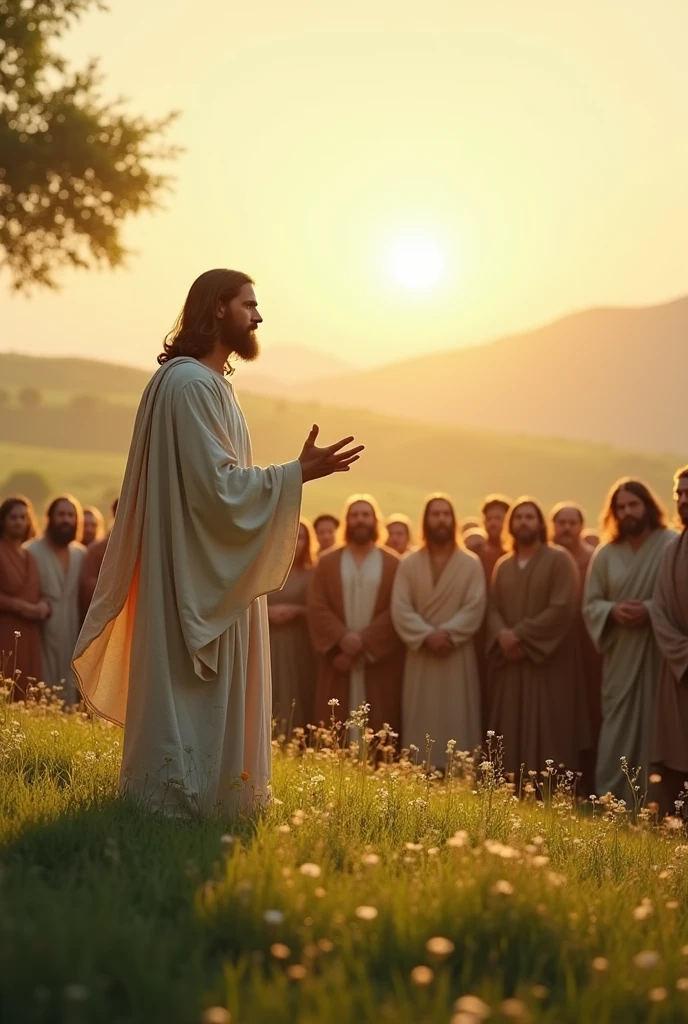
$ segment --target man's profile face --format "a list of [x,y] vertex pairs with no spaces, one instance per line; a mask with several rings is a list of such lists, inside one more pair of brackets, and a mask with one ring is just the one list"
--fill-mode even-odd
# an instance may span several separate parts
[[258,309],[257,299],[253,285],[245,284],[234,299],[226,305],[219,304],[218,313],[218,325],[221,339],[228,349],[245,361],[252,361],[256,359],[260,350],[256,330],[263,321]]
[[51,540],[58,546],[68,546],[76,537],[78,521],[77,512],[73,504],[69,501],[62,499],[56,505],[48,522],[47,531]]
[[506,513],[502,507],[494,506],[487,509],[483,516],[484,528],[490,542],[494,545],[500,540],[503,530]]
[[332,547],[335,542],[337,525],[334,520],[328,518],[320,520],[315,528],[316,535],[320,551],[326,550]]
[[353,504],[348,511],[346,522],[346,541],[363,546],[377,540],[378,526],[375,511],[367,502],[361,501]]
[[387,542],[388,547],[400,554],[404,554],[408,548],[410,539],[407,526],[403,523],[390,523],[387,528],[388,533]]
[[540,524],[538,515],[534,506],[530,504],[525,504],[516,510],[513,515],[511,521],[511,531],[517,545],[527,547],[533,545],[540,537]]
[[675,497],[679,518],[684,526],[688,528],[688,478],[681,478],[676,482],[675,493]]
[[614,505],[614,513],[619,525],[619,530],[622,537],[637,537],[641,535],[648,525],[648,519],[647,510],[643,501],[630,491],[622,489],[617,496]]
[[449,543],[455,537],[455,524],[454,515],[451,505],[445,499],[435,499],[429,505],[426,511],[425,520],[427,539],[431,544],[442,545]]
[[565,508],[559,511],[554,518],[552,523],[553,527],[553,538],[555,544],[568,548],[575,548],[580,541],[583,528],[583,523],[580,515],[576,509]]

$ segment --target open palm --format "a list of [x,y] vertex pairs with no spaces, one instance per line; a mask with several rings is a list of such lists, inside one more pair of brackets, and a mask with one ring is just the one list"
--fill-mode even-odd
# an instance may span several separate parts
[[319,429],[318,425],[313,425],[299,457],[304,482],[321,478],[340,472],[348,472],[352,464],[358,460],[365,446],[360,445],[350,448],[346,447],[354,440],[352,435],[326,447],[319,447],[315,444],[319,434]]

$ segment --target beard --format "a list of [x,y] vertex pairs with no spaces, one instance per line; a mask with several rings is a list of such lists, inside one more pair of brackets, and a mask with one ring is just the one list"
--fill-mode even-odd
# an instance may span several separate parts
[[221,320],[220,335],[221,343],[232,353],[239,357],[242,361],[249,362],[254,361],[260,353],[260,346],[255,330],[239,329],[235,323],[230,320]]
[[454,539],[454,531],[452,527],[446,526],[437,526],[435,527],[428,527],[426,531],[428,541],[431,545],[442,546],[447,544]]
[[620,536],[624,538],[641,536],[648,524],[648,519],[645,514],[639,519],[633,516],[627,516],[618,522]]
[[77,529],[76,524],[63,523],[59,524],[52,521],[47,524],[46,533],[50,541],[55,545],[59,547],[66,547],[76,539],[76,533]]
[[540,533],[539,530],[526,527],[521,527],[514,535],[514,539],[517,545],[527,547],[532,547],[540,537]]
[[679,518],[681,522],[684,527],[688,528],[688,505],[681,505],[678,509]]
[[362,546],[371,542],[377,541],[378,537],[378,530],[377,525],[371,526],[360,524],[361,525],[351,526],[347,525],[345,536],[347,542],[357,544]]

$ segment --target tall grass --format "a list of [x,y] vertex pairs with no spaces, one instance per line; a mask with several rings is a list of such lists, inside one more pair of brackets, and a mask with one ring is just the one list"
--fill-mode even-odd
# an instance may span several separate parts
[[[551,798],[517,800],[501,780],[497,756],[473,773],[466,758],[453,755],[449,782],[407,758],[372,769],[365,759],[323,743],[305,752],[301,743],[275,743],[274,804],[258,820],[182,822],[149,815],[117,797],[120,731],[84,716],[57,712],[47,703],[32,708],[0,706],[0,1020],[9,1022],[97,1022],[187,1024],[216,1021],[316,1024],[321,1022],[463,1024],[479,1021],[605,1022],[688,1021],[688,841],[681,827],[658,827],[643,813],[635,823],[618,803],[581,811],[562,785]],[[546,774],[539,784],[548,795]]]

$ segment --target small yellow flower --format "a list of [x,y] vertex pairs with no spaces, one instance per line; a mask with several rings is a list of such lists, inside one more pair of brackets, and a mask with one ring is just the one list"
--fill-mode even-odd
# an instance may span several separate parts
[[322,887],[318,887],[314,889],[314,894],[317,898],[321,899],[326,896],[326,890]]
[[520,1000],[515,998],[511,998],[503,1001],[500,1008],[502,1014],[507,1017],[515,1019],[523,1018],[527,1016],[527,1006]]
[[657,987],[652,989],[648,993],[648,998],[653,1002],[661,1002],[667,999],[668,995],[668,990],[664,987]]
[[380,858],[378,854],[373,853],[369,853],[364,855],[362,859],[362,863],[367,866],[377,866],[380,862]]
[[599,956],[593,959],[591,963],[592,969],[600,973],[603,973],[609,970],[609,961],[604,957]]
[[424,965],[419,965],[414,967],[410,976],[413,983],[419,986],[428,986],[434,981],[434,972],[431,968]]
[[320,866],[314,863],[305,863],[300,866],[299,870],[302,875],[312,878],[319,878],[321,874],[321,870]]
[[640,952],[633,957],[633,962],[639,969],[650,969],[658,965],[660,961],[659,953],[653,950],[646,950]]
[[511,896],[514,892],[514,888],[512,884],[505,880],[499,880],[494,884],[493,891],[496,895]]
[[289,958],[291,954],[290,948],[286,945],[282,943],[273,943],[270,947],[270,952],[273,957],[278,960],[285,960]]
[[678,991],[684,992],[688,992],[688,977],[679,977],[676,982],[676,987]]
[[455,951],[455,946],[453,942],[445,937],[437,936],[429,939],[426,944],[426,950],[431,955],[440,958],[445,958],[451,955]]
[[330,939],[322,938],[317,941],[317,946],[320,951],[324,953],[331,953],[334,949],[334,944]]
[[205,1010],[202,1016],[202,1024],[231,1024],[231,1015],[226,1008],[219,1006],[214,1006]]
[[286,973],[291,980],[298,981],[304,980],[308,974],[307,968],[302,964],[295,964],[289,966]]
[[363,905],[356,907],[355,914],[357,918],[368,921],[373,920],[378,917],[378,910],[372,906]]
[[478,997],[474,995],[469,994],[461,997],[455,1002],[454,1009],[457,1013],[461,1013],[476,1020],[486,1020],[490,1015],[491,1011],[489,1005]]

